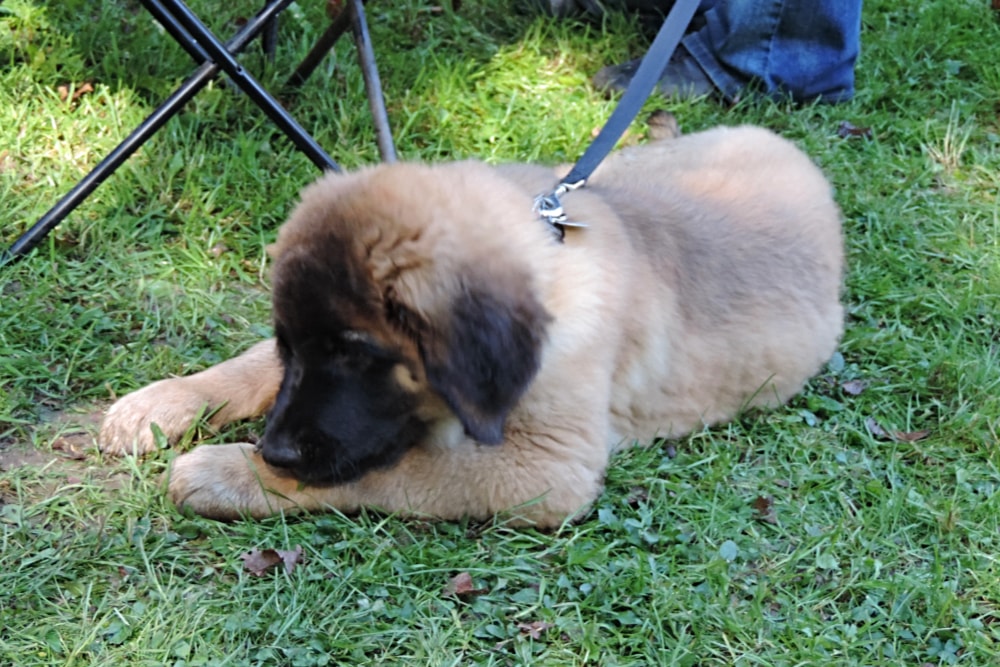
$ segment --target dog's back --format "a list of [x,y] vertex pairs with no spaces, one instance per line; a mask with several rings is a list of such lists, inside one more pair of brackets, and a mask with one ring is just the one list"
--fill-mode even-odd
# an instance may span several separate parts
[[625,310],[636,314],[628,324],[618,368],[620,393],[614,409],[623,435],[671,435],[730,418],[744,406],[777,404],[788,399],[832,355],[842,330],[841,290],[843,253],[839,211],[831,196],[831,188],[819,169],[795,145],[759,127],[721,128],[623,150],[606,161],[587,185],[619,215],[641,263],[629,268],[635,281],[651,283],[632,290],[645,303]]

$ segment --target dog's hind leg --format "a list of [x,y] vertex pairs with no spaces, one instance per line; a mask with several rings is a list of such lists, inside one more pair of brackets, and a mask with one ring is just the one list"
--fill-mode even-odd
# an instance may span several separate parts
[[255,345],[242,354],[191,376],[161,380],[125,396],[111,407],[103,421],[97,443],[102,452],[115,455],[148,453],[156,448],[152,424],[156,425],[171,444],[177,441],[200,415],[210,415],[208,421],[215,428],[237,420],[259,416],[268,410],[273,403],[281,382],[283,371],[274,340],[270,339]]

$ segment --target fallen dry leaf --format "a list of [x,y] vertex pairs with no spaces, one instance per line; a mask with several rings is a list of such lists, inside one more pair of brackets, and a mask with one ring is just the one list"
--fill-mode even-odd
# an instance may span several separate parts
[[476,588],[473,582],[471,575],[467,572],[463,572],[450,579],[443,589],[443,594],[447,596],[468,597],[478,595],[488,591],[484,588]]
[[887,431],[873,418],[869,417],[865,419],[865,425],[870,434],[874,437],[882,439],[890,439],[902,442],[915,442],[923,439],[927,437],[931,434],[931,430],[927,429],[909,432],[896,430]]
[[541,638],[542,634],[547,630],[555,626],[552,624],[542,621],[533,621],[526,623],[518,623],[517,627],[521,634],[536,640]]
[[852,380],[841,383],[841,388],[845,393],[854,396],[860,395],[867,387],[867,383],[862,380]]
[[838,127],[837,131],[837,135],[842,138],[861,137],[867,139],[873,139],[873,130],[869,127],[858,127],[847,121],[842,121]]
[[88,82],[83,83],[72,87],[72,97],[70,97],[71,86],[67,85],[61,85],[57,86],[57,92],[61,101],[65,102],[68,98],[72,102],[74,102],[83,95],[94,91],[92,84]]
[[287,574],[291,574],[294,570],[296,565],[302,562],[302,546],[296,546],[294,550],[282,550],[270,549],[259,550],[255,548],[249,552],[241,556],[245,570],[256,576],[262,576],[266,572],[279,564],[283,563]]
[[930,435],[931,431],[929,430],[921,430],[912,432],[892,431],[892,437],[897,440],[904,442],[913,442],[924,439]]
[[778,523],[775,512],[774,503],[774,498],[769,495],[767,496],[758,496],[751,504],[754,511],[755,518],[760,521],[774,525]]
[[86,459],[86,454],[75,446],[73,442],[68,438],[64,437],[60,437],[51,443],[51,448],[55,451],[61,452],[61,456],[64,458],[78,461]]
[[631,507],[636,507],[648,500],[648,490],[642,487],[633,487],[630,491],[628,496],[626,499],[626,503]]
[[648,133],[653,140],[658,140],[671,139],[679,137],[681,133],[677,119],[674,115],[662,109],[658,109],[650,114],[647,118],[646,122]]
[[888,436],[886,432],[876,420],[871,417],[867,417],[864,422],[867,430],[874,438],[884,438]]

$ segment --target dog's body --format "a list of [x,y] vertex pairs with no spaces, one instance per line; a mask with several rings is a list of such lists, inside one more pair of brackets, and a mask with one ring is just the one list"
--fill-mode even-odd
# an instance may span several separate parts
[[355,510],[363,506],[448,519],[514,510],[523,520],[550,527],[576,515],[598,497],[609,456],[617,447],[669,437],[730,419],[745,407],[778,405],[794,394],[834,351],[841,329],[842,240],[838,212],[822,174],[799,149],[763,129],[719,129],[624,150],[607,159],[585,188],[563,196],[568,217],[588,227],[569,230],[562,244],[531,210],[534,196],[553,187],[556,171],[534,166],[489,167],[474,161],[434,166],[399,164],[328,176],[308,188],[273,248],[276,338],[200,374],[159,382],[120,400],[107,415],[99,440],[105,452],[149,451],[153,446],[149,425],[156,422],[170,439],[182,434],[202,407],[219,408],[212,420],[219,424],[272,411],[262,445],[205,445],[174,459],[168,488],[174,501],[212,517],[263,516],[291,508]]

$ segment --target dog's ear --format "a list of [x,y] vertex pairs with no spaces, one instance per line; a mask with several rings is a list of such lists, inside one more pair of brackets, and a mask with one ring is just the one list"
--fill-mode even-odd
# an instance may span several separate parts
[[449,320],[441,330],[431,332],[421,340],[421,351],[429,382],[461,420],[467,434],[478,442],[489,444],[501,444],[507,415],[530,384],[539,368],[546,327],[551,318],[543,307],[527,289],[509,293],[497,289],[465,288],[450,306]]

